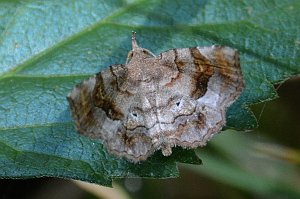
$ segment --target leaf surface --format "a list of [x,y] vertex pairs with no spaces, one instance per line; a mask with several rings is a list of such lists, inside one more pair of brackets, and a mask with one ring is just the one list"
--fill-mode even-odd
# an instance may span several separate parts
[[100,71],[113,64],[124,63],[131,44],[130,38],[132,29],[137,32],[140,45],[157,54],[171,48],[176,48],[211,45],[225,45],[238,49],[241,55],[241,61],[246,87],[240,99],[230,107],[227,113],[227,126],[236,129],[250,129],[257,126],[256,120],[247,105],[273,99],[277,96],[272,84],[280,82],[292,76],[300,73],[300,40],[299,36],[300,2],[296,0],[252,1],[227,1],[223,0],[205,1],[165,1],[86,0],[50,1],[12,1],[0,0],[0,162],[1,168],[0,177],[19,178],[46,176],[79,179],[109,186],[112,178],[131,176],[164,178],[178,176],[176,162],[200,164],[200,159],[191,151],[177,149],[171,157],[162,157],[159,152],[142,164],[135,165],[109,155],[98,140],[93,140],[78,135],[74,129],[66,97],[74,85],[93,74]]

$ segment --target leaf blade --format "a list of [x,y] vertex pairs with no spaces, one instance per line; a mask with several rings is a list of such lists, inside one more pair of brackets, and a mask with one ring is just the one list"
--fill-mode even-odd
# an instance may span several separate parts
[[[265,4],[249,1],[232,1],[230,6],[226,1],[185,1],[136,1],[129,3],[122,1],[67,1],[62,4],[58,1],[29,1],[25,3],[0,1],[0,24],[0,144],[0,165],[6,165],[6,172],[2,173],[2,177],[54,176],[80,179],[110,186],[111,178],[130,176],[159,177],[178,177],[175,161],[200,164],[200,160],[193,152],[180,150],[171,157],[165,159],[158,153],[148,161],[140,165],[133,165],[123,160],[118,160],[106,153],[101,142],[78,136],[72,126],[68,105],[65,97],[74,85],[90,75],[102,70],[111,64],[124,63],[127,53],[130,49],[130,33],[132,29],[137,30],[140,45],[157,53],[172,48],[188,47],[217,44],[232,46],[240,51],[243,71],[246,83],[246,88],[241,97],[227,112],[227,126],[239,129],[247,129],[256,127],[256,120],[247,105],[275,98],[277,95],[272,85],[300,72],[298,25],[300,3],[294,0],[274,1]],[[45,170],[46,160],[54,164]],[[21,153],[18,159],[14,159],[18,149]],[[35,157],[42,165],[33,164]],[[59,143],[68,143],[63,149]],[[10,9],[4,13],[7,4]],[[62,166],[61,170],[57,170],[56,166]],[[55,149],[48,146],[55,146],[60,149]],[[81,153],[85,154],[81,157],[76,157]],[[276,17],[281,20],[271,20]],[[64,151],[71,147],[69,152]],[[289,32],[283,31],[289,28]]]

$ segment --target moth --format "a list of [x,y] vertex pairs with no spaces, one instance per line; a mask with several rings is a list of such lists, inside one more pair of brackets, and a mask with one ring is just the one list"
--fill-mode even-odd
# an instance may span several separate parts
[[179,146],[186,148],[194,148],[205,145],[212,136],[220,131],[226,122],[225,114],[227,109],[240,95],[244,87],[244,82],[237,50],[228,47],[218,46],[183,48],[172,49],[156,55],[144,48],[139,47],[136,40],[136,33],[132,32],[132,49],[129,53],[125,64],[112,65],[74,87],[67,97],[78,132],[86,136],[102,140],[108,151],[118,157],[124,157],[130,161],[135,163],[145,160],[157,150],[161,150],[164,156],[172,155],[172,147]]

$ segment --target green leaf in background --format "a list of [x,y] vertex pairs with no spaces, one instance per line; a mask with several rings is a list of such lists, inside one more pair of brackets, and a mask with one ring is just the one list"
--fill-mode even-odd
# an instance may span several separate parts
[[21,178],[43,176],[52,176],[84,180],[110,186],[111,178],[132,176],[164,178],[178,176],[176,162],[200,164],[201,162],[192,151],[177,149],[171,157],[162,157],[159,152],[142,164],[135,165],[109,155],[103,147],[100,141],[92,140],[78,135],[75,131],[66,99],[67,94],[75,84],[112,64],[124,63],[131,44],[130,38],[132,29],[137,32],[140,45],[156,53],[172,48],[177,48],[218,44],[236,48],[240,51],[242,67],[245,79],[246,87],[240,99],[232,105],[227,114],[227,126],[237,129],[250,129],[257,126],[256,120],[247,105],[272,99],[277,96],[273,84],[300,73],[300,49],[299,40],[300,2],[296,0],[252,1],[227,0],[201,1],[189,0],[185,1],[173,0],[166,1],[85,0],[79,1],[71,0],[61,1],[55,0],[37,1],[33,0],[23,1],[14,1],[0,0],[0,165],[1,169],[0,178]]

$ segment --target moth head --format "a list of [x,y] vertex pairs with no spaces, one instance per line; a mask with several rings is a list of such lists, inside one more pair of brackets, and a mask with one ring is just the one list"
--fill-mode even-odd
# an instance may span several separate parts
[[139,59],[137,60],[144,59],[154,57],[156,56],[151,52],[148,50],[144,48],[139,47],[137,43],[136,36],[136,32],[132,31],[132,49],[128,54],[126,64],[127,64],[133,59]]

